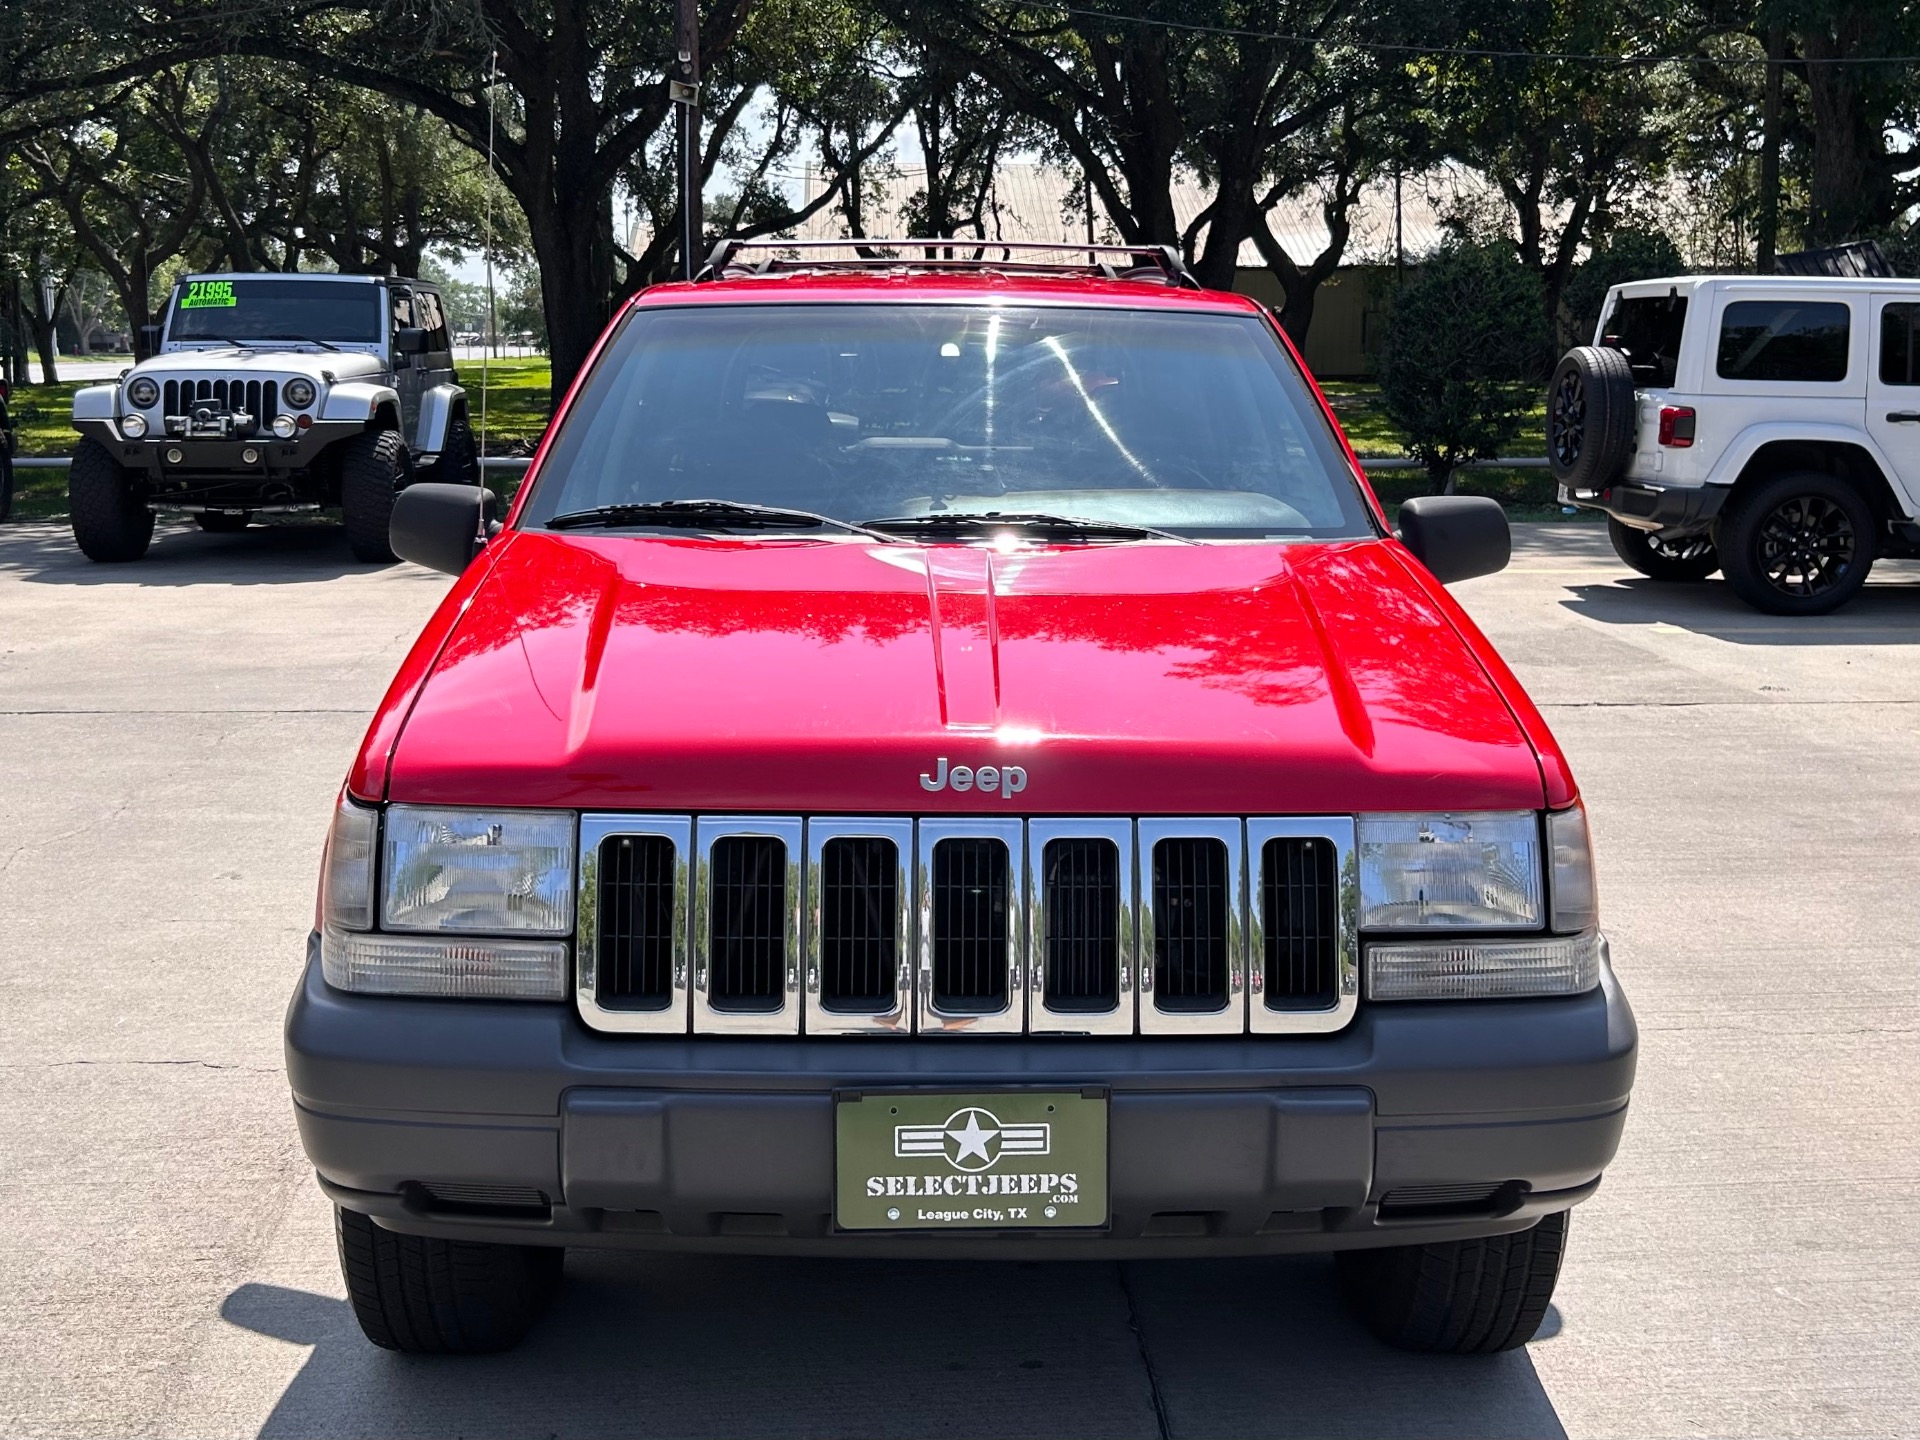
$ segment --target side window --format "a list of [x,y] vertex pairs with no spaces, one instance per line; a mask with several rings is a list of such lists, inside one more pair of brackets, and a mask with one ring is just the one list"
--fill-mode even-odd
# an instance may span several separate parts
[[392,306],[392,327],[396,332],[400,329],[417,327],[420,323],[416,316],[415,300],[412,292],[395,289],[390,291]]
[[421,327],[427,330],[427,349],[431,352],[443,352],[451,349],[439,295],[430,291],[421,291],[416,293],[415,301]]
[[1605,319],[1602,343],[1626,354],[1635,381],[1641,385],[1670,389],[1675,383],[1678,358],[1684,332],[1688,300],[1680,295],[1620,299]]
[[1881,384],[1907,386],[1920,385],[1920,344],[1916,332],[1920,327],[1920,303],[1888,303],[1881,311],[1879,377]]
[[1750,381],[1835,382],[1846,378],[1849,337],[1849,307],[1843,303],[1768,300],[1731,302],[1724,311],[1718,349],[1717,372],[1721,378]]

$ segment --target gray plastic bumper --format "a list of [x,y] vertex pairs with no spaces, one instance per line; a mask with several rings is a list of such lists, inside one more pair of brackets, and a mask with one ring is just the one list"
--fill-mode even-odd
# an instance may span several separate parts
[[[613,1037],[588,1030],[568,1006],[370,998],[331,989],[311,961],[287,1017],[287,1060],[302,1141],[332,1199],[398,1230],[509,1242],[806,1253],[1055,1257],[1254,1253],[1399,1244],[1516,1230],[1590,1195],[1620,1141],[1635,1064],[1636,1026],[1610,972],[1596,992],[1565,1000],[1365,1006],[1350,1028],[1334,1036],[1167,1039]],[[1111,1225],[1102,1233],[848,1234],[832,1224],[834,1094],[901,1085],[984,1090],[1009,1086],[1099,1086],[1110,1095]],[[1502,1187],[1477,1208],[1443,1213],[1380,1204],[1417,1186]],[[445,1204],[432,1191],[487,1186],[546,1202],[517,1209]]]

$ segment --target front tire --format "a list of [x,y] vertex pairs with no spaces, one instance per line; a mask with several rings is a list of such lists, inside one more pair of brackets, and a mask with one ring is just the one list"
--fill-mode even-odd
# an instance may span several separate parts
[[1811,616],[1831,612],[1856,596],[1866,582],[1874,557],[1875,516],[1865,497],[1849,483],[1820,471],[1786,472],[1763,481],[1730,504],[1720,523],[1717,537],[1723,570],[1730,586],[1746,603],[1768,614]]
[[1484,1354],[1519,1348],[1534,1336],[1549,1306],[1565,1248],[1569,1217],[1565,1211],[1548,1215],[1529,1230],[1482,1239],[1341,1252],[1335,1257],[1346,1301],[1355,1316],[1381,1340],[1398,1348],[1435,1353]]
[[80,440],[69,467],[68,484],[70,521],[76,544],[89,559],[101,563],[123,563],[140,559],[150,546],[155,520],[154,514],[134,491],[131,473],[102,446],[92,439]]
[[450,422],[443,448],[431,478],[441,483],[478,485],[483,482],[476,443],[469,420],[463,416]]
[[349,545],[356,560],[374,563],[393,563],[397,558],[390,546],[390,527],[394,501],[406,473],[407,457],[404,441],[397,431],[367,431],[344,443],[341,465],[341,493],[344,523]]
[[1703,580],[1720,568],[1720,560],[1711,539],[1706,534],[1675,540],[1663,539],[1654,533],[1629,526],[1610,516],[1607,521],[1608,535],[1617,555],[1634,570],[1653,580],[1667,582],[1693,582]]
[[506,1350],[519,1343],[544,1311],[561,1282],[565,1251],[557,1247],[516,1246],[403,1235],[382,1229],[366,1216],[336,1207],[336,1228],[342,1272],[354,1314],[368,1340],[382,1348],[414,1354],[482,1354]]

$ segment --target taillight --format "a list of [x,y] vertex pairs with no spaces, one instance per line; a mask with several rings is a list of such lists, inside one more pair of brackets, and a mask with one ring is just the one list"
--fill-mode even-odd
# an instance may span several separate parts
[[1658,444],[1664,447],[1681,448],[1689,447],[1695,442],[1696,414],[1693,408],[1668,406],[1661,408],[1658,429]]

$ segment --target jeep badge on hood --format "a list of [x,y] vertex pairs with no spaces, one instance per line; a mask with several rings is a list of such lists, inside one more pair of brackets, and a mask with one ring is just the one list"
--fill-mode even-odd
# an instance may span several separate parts
[[1026,770],[1018,766],[950,766],[945,756],[939,758],[933,774],[922,773],[918,779],[923,789],[932,792],[948,789],[959,793],[974,789],[990,794],[997,792],[1004,798],[1010,798],[1024,791],[1028,782]]

